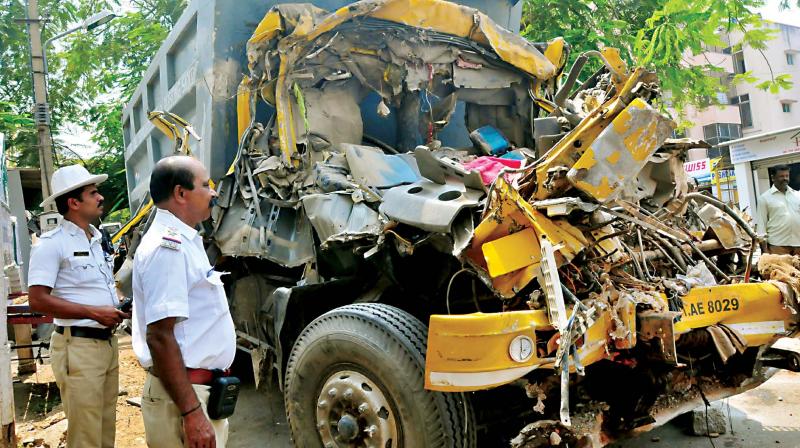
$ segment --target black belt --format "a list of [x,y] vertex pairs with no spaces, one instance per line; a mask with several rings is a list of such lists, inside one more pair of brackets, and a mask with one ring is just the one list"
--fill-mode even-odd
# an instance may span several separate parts
[[[88,338],[102,340],[109,340],[113,335],[113,329],[109,328],[81,327],[79,326],[66,327],[70,329],[70,336],[75,337]],[[60,334],[64,334],[65,327],[62,326],[56,326],[55,331]]]

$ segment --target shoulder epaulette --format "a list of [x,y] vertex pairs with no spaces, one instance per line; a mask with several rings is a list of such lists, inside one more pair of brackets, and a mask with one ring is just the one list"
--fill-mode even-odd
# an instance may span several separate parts
[[56,234],[62,230],[62,225],[61,227],[60,225],[55,228],[40,235],[40,238],[49,238]]
[[161,246],[172,250],[180,250],[181,246],[181,242],[180,235],[177,229],[173,227],[166,227],[163,236],[162,234]]

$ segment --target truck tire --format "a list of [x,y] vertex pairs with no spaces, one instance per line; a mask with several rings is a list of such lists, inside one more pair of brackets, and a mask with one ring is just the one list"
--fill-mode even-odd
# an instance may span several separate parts
[[411,447],[474,448],[476,444],[475,418],[470,404],[465,394],[432,392],[424,389],[424,369],[427,334],[427,327],[407,312],[385,304],[354,304],[335,309],[321,316],[307,326],[294,345],[287,366],[285,393],[287,416],[294,445],[298,447],[365,447],[394,448]]

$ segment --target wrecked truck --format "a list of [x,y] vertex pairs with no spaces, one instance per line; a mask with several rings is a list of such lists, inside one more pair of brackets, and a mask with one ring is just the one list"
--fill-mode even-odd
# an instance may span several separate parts
[[[579,54],[570,65],[570,46],[561,38],[536,44],[506,30],[475,9],[439,0],[366,0],[330,12],[304,3],[270,8],[247,42],[248,69],[235,96],[238,148],[224,175],[215,180],[220,198],[203,230],[209,258],[217,269],[231,273],[224,280],[241,350],[249,352],[257,379],[275,379],[283,394],[293,443],[302,447],[351,447],[598,446],[657,425],[697,406],[755,387],[780,368],[799,370],[796,342],[798,258],[763,256],[754,270],[757,238],[744,215],[716,199],[692,191],[681,166],[689,150],[705,143],[670,138],[675,124],[660,111],[658,78],[643,68],[629,68],[615,48]],[[114,238],[126,238],[129,258],[117,274],[120,289],[127,290],[133,253],[152,216],[153,203],[145,198],[131,221]],[[193,127],[172,113],[153,111],[148,117],[175,142],[176,153],[191,153]],[[378,115],[398,138],[388,143],[364,131],[364,114]]]

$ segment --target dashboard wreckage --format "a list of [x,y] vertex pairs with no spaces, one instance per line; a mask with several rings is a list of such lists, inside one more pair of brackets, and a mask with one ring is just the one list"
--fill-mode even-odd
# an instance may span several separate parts
[[[796,340],[799,259],[762,255],[754,269],[757,238],[744,214],[711,197],[692,191],[682,167],[689,149],[706,143],[670,138],[675,124],[658,109],[659,90],[657,76],[642,68],[629,68],[613,47],[578,55],[568,68],[569,45],[560,38],[536,44],[503,29],[477,10],[438,0],[377,0],[357,2],[331,13],[307,4],[277,5],[266,14],[247,43],[248,70],[237,95],[238,152],[226,176],[216,182],[220,198],[204,231],[211,263],[228,272],[226,286],[241,348],[250,352],[257,377],[277,378],[284,395],[293,442],[300,447],[350,447],[599,446],[664,422],[701,404],[756,387],[779,368],[799,370]],[[152,201],[114,238],[129,237],[129,258],[118,273],[119,286],[125,292],[136,242],[150,220]],[[189,152],[190,125],[169,113],[152,112],[150,118],[176,140],[177,152]],[[397,143],[389,144],[364,132],[363,115],[375,114],[396,129]],[[441,143],[440,134],[461,132],[472,144],[452,148]],[[592,60],[601,68],[591,74],[585,69]]]

